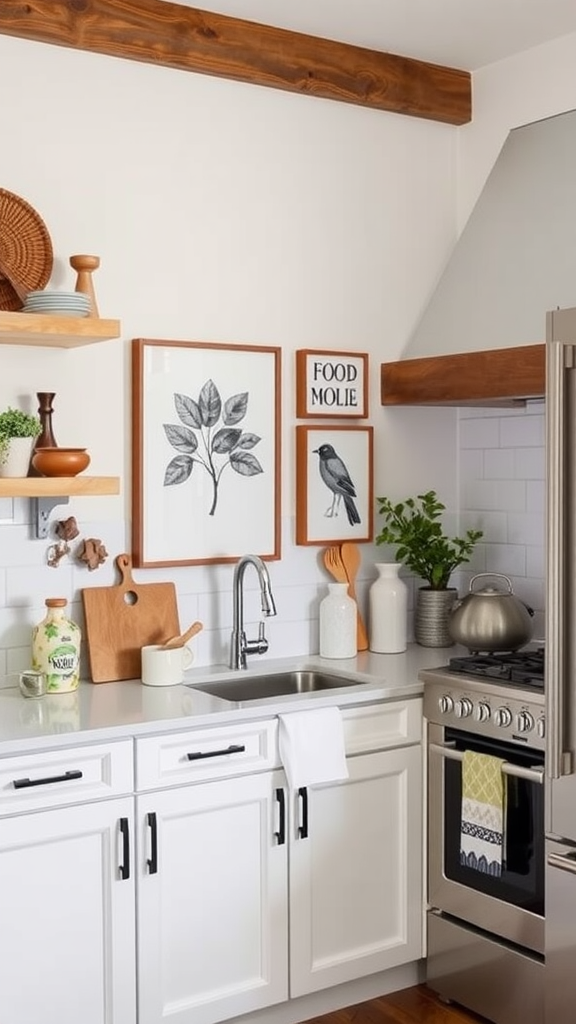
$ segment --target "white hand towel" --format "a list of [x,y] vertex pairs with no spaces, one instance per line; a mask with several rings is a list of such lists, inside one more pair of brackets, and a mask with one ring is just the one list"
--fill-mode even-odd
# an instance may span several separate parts
[[346,764],[343,725],[340,709],[335,707],[279,715],[279,746],[280,756],[291,788],[295,789],[315,784],[340,780],[348,777],[348,769]]

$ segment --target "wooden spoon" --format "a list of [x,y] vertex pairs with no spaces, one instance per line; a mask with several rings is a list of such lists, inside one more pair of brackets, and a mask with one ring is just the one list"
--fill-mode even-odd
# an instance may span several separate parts
[[341,557],[349,584],[349,594],[356,601],[357,607],[357,647],[358,651],[368,650],[368,637],[358,605],[356,594],[355,583],[357,573],[361,563],[361,557],[358,545],[352,542],[344,542],[341,546]]
[[324,563],[328,571],[337,582],[344,583],[349,582],[345,567],[342,560],[341,551],[339,546],[333,546],[327,548],[324,552]]
[[178,648],[184,646],[186,642],[198,633],[203,629],[203,624],[197,620],[181,635],[170,638],[166,643],[162,645],[162,650],[169,650]]

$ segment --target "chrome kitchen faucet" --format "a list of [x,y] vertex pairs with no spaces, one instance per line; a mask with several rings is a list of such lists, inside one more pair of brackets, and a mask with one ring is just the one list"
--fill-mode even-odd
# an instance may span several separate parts
[[265,617],[276,616],[276,609],[267,568],[259,556],[249,554],[241,557],[234,570],[233,585],[233,629],[231,637],[230,668],[235,669],[247,669],[247,655],[256,654],[264,654],[268,649],[268,642],[265,635],[265,625],[262,620],[259,625],[259,634],[257,639],[249,640],[245,636],[243,609],[243,581],[246,568],[249,564],[253,565],[257,573],[260,587],[262,611]]

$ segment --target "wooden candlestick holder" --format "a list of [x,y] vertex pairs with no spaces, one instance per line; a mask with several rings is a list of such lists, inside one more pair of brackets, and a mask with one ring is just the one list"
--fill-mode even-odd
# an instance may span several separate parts
[[99,317],[92,276],[92,272],[100,267],[100,259],[98,256],[78,254],[70,257],[69,260],[71,266],[77,273],[77,278],[75,291],[88,295],[91,301],[91,311],[89,316],[94,317]]

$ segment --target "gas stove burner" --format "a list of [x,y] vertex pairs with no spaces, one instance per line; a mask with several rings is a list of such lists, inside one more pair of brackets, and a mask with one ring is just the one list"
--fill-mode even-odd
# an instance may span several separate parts
[[468,656],[460,656],[450,659],[449,666],[451,672],[468,674],[486,678],[492,681],[500,681],[526,687],[543,688],[544,684],[544,648],[534,650],[497,654],[472,654]]

